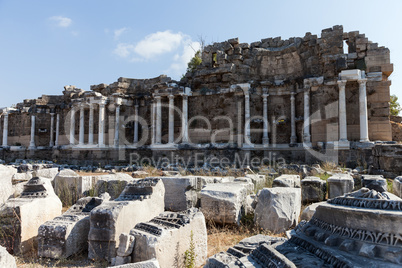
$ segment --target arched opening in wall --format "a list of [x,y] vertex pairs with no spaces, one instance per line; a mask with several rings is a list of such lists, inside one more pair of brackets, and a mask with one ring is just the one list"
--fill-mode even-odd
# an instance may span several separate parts
[[217,53],[215,52],[216,53],[212,53],[212,67],[216,67],[217,63]]
[[343,54],[348,54],[349,52],[349,47],[348,40],[343,40]]

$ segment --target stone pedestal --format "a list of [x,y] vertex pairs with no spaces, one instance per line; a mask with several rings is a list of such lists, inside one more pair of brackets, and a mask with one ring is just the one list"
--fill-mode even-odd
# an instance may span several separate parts
[[341,196],[352,191],[353,191],[354,186],[354,182],[353,178],[349,175],[345,174],[337,174],[332,176],[327,180],[328,184],[328,198],[331,199],[336,197]]

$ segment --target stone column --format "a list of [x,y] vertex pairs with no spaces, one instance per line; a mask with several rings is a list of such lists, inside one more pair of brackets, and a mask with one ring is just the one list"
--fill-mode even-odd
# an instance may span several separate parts
[[151,105],[151,122],[152,134],[152,138],[151,143],[152,145],[155,144],[155,135],[156,137],[155,132],[156,132],[155,125],[156,125],[155,118],[156,113],[155,108],[156,108],[155,101],[153,101]]
[[338,83],[339,91],[339,141],[342,142],[346,142],[347,140],[347,129],[346,108],[346,98],[345,89],[347,80],[338,80],[337,83]]
[[247,145],[251,145],[250,124],[250,96],[248,91],[247,89],[247,93],[244,94],[245,98],[245,124],[244,128],[245,138],[245,144]]
[[80,109],[80,118],[79,135],[79,144],[80,146],[84,145],[84,117],[85,113],[84,110],[84,106],[85,105],[81,104]]
[[360,79],[358,80],[359,86],[359,104],[360,124],[360,142],[367,142],[369,141],[368,130],[368,119],[367,106],[367,102],[366,87],[367,79]]
[[188,95],[184,94],[183,95],[182,94],[183,98],[182,117],[182,142],[183,144],[187,144],[189,140],[188,131]]
[[267,102],[267,96],[268,98],[269,94],[265,94],[265,93],[262,95],[263,99],[263,118],[264,122],[263,135],[263,143],[264,147],[267,147],[269,143],[268,130],[268,123],[269,125],[268,116],[268,110],[267,112],[268,107]]
[[94,141],[94,108],[93,103],[90,103],[89,109],[90,107],[89,114],[89,126],[88,143],[89,145],[93,145]]
[[169,133],[168,142],[169,144],[173,144],[174,142],[174,95],[169,95]]
[[138,112],[139,106],[137,103],[134,107],[135,109],[135,113],[134,130],[134,144],[138,143],[138,118],[139,114],[138,116],[139,110]]
[[58,113],[56,116],[56,129],[55,142],[55,146],[59,146],[59,132],[60,120],[60,116]]
[[295,144],[297,141],[296,132],[296,128],[295,111],[295,92],[291,92],[291,98],[290,96],[291,104],[291,137],[290,142],[291,144]]
[[304,118],[303,137],[303,142],[306,143],[311,143],[310,126],[310,88],[308,87],[306,88],[304,88]]
[[119,132],[120,122],[119,124],[120,116],[120,106],[118,103],[116,106],[115,123],[115,127],[114,142],[114,146],[117,147],[119,146]]
[[102,148],[105,147],[104,140],[104,132],[105,124],[104,126],[105,114],[105,103],[100,103],[99,106],[99,120],[98,137],[98,147]]
[[31,115],[31,131],[30,140],[29,149],[34,149],[35,147],[35,115]]
[[75,141],[75,116],[76,110],[75,112],[75,107],[73,106],[70,111],[70,117],[71,115],[70,122],[70,145],[74,145]]
[[156,102],[156,136],[155,140],[156,144],[161,144],[162,126],[162,114],[161,107],[161,96],[155,96]]
[[54,146],[54,113],[50,113],[51,118],[50,131],[50,139],[49,146],[52,147]]
[[3,146],[8,146],[8,113],[5,113],[4,116],[3,133],[2,147]]

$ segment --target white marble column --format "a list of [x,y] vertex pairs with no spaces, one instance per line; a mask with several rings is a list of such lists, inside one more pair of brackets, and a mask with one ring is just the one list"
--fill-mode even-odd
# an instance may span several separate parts
[[345,89],[347,81],[348,80],[338,80],[337,83],[338,83],[339,91],[339,141],[342,142],[347,142],[347,128],[346,107],[346,96]]
[[135,113],[134,130],[134,144],[137,144],[138,142],[139,137],[138,136],[138,118],[139,114],[137,113],[139,113],[138,108],[139,110],[139,106],[137,103],[134,107],[135,109]]
[[90,103],[89,108],[89,128],[88,139],[88,143],[89,145],[93,145],[94,141],[94,104],[92,103]]
[[306,143],[311,143],[310,126],[310,88],[308,87],[306,88],[304,88],[304,118],[303,137],[303,142]]
[[155,100],[154,100],[151,105],[151,120],[152,136],[151,143],[152,145],[155,144],[156,130],[156,124],[155,120],[156,112],[156,107]]
[[174,95],[169,95],[169,133],[168,142],[169,144],[173,144],[174,142]]
[[244,129],[245,137],[245,145],[251,145],[251,141],[250,126],[250,96],[248,91],[244,93],[245,99],[245,124]]
[[105,118],[105,103],[100,103],[99,106],[99,117],[98,134],[98,146],[101,148],[105,147],[104,140]]
[[291,144],[295,144],[297,142],[296,131],[295,108],[295,92],[291,92],[291,98],[290,96],[291,104],[291,137],[290,142]]
[[49,146],[52,147],[54,146],[54,113],[50,113],[51,118],[50,131],[50,139]]
[[367,106],[367,102],[366,87],[367,79],[360,79],[358,80],[359,86],[359,104],[360,124],[360,142],[367,142],[369,141],[368,130],[368,119]]
[[268,122],[269,124],[268,117],[268,111],[267,97],[270,95],[265,93],[262,95],[263,99],[263,118],[264,122],[263,131],[263,143],[264,147],[267,147],[269,143],[268,130]]
[[120,105],[117,104],[116,106],[115,121],[115,126],[114,143],[114,147],[118,147],[119,145],[119,138],[120,118]]
[[70,145],[74,145],[75,143],[75,115],[76,111],[74,106],[73,106],[70,111]]
[[31,131],[30,140],[29,149],[34,149],[35,147],[35,115],[31,115]]
[[183,93],[183,97],[182,116],[182,142],[183,144],[187,144],[189,140],[188,131],[188,95],[184,94]]
[[80,117],[79,134],[79,145],[82,146],[84,145],[84,133],[85,135],[84,128],[84,117],[85,113],[84,110],[84,106],[85,105],[81,104],[80,109]]
[[60,116],[58,113],[56,116],[56,127],[55,142],[55,146],[59,146],[59,132],[60,120]]
[[162,140],[161,141],[162,129],[162,121],[161,100],[161,96],[155,96],[156,102],[156,136],[155,140],[156,144],[161,144]]
[[2,146],[8,146],[8,113],[6,113],[4,114],[3,131],[3,135]]

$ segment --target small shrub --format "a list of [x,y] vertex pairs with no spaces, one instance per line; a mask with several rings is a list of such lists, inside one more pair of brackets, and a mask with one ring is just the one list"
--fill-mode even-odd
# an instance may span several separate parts
[[195,260],[196,256],[195,251],[195,247],[193,237],[193,233],[191,230],[190,238],[190,242],[189,249],[185,251],[184,256],[184,264],[185,268],[194,268],[195,266]]

